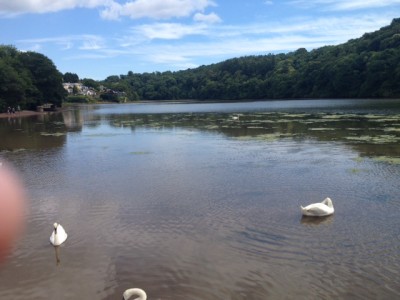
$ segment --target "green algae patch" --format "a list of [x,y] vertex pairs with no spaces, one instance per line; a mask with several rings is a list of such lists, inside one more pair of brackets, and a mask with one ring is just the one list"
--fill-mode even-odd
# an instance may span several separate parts
[[372,158],[376,161],[381,162],[385,162],[391,164],[400,164],[400,157],[381,156],[376,157]]

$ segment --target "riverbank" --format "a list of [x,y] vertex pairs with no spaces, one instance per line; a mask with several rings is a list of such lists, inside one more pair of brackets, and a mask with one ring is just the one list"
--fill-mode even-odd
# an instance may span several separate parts
[[55,111],[47,111],[41,112],[28,110],[24,110],[17,112],[9,114],[10,113],[0,113],[0,119],[3,118],[16,118],[34,116],[45,115],[59,112],[63,110],[67,110],[64,108],[60,108]]
[[26,110],[22,110],[22,111],[17,112],[9,114],[10,113],[0,113],[0,118],[15,118],[31,116],[47,114],[47,112],[39,112]]

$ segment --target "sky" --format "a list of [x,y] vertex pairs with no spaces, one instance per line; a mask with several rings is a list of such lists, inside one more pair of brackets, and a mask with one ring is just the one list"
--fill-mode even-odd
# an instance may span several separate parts
[[220,62],[230,58],[254,55],[285,53],[301,48],[310,50],[327,45],[336,45],[361,36],[367,32],[372,32],[390,24],[392,19],[400,17],[400,0],[0,0],[0,44],[13,46],[22,51],[33,51],[41,53],[51,59],[59,71],[75,73],[82,79],[87,78],[102,80],[112,75],[125,75],[130,71],[135,73],[177,71]]

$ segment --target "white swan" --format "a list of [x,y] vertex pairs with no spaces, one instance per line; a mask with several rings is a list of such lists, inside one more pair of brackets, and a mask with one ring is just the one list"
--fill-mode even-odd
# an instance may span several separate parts
[[141,289],[137,288],[130,288],[132,289],[127,289],[123,294],[123,299],[126,300],[130,299],[133,296],[139,296],[139,297],[132,300],[146,300],[147,298],[146,292]]
[[53,224],[54,228],[54,229],[50,237],[50,241],[54,246],[58,246],[62,244],[67,238],[67,234],[64,229],[60,224],[56,223]]
[[317,203],[311,204],[305,207],[301,206],[301,210],[303,215],[306,216],[326,216],[330,215],[334,213],[334,209],[332,201],[329,197],[325,198],[321,203]]

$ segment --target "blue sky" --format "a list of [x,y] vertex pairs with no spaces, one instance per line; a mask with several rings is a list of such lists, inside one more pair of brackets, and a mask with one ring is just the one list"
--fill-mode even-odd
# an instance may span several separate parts
[[22,51],[29,50],[39,52],[50,58],[61,73],[70,72],[78,74],[80,78],[104,79],[108,76],[126,74],[129,70],[138,73],[160,71],[176,71],[219,62],[232,57],[273,53],[285,53],[303,47],[309,50],[326,45],[336,45],[361,36],[364,32],[371,32],[390,24],[391,20],[400,16],[400,0],[216,0],[0,0],[0,44],[13,45]]

